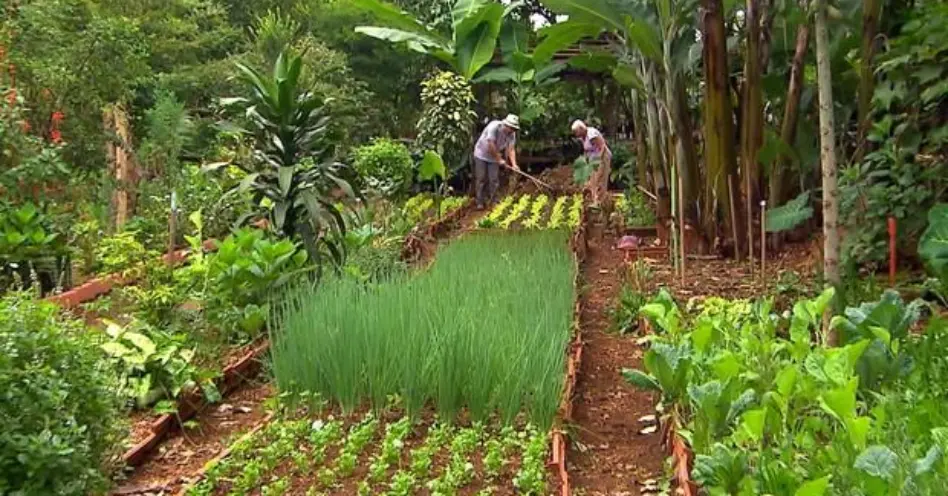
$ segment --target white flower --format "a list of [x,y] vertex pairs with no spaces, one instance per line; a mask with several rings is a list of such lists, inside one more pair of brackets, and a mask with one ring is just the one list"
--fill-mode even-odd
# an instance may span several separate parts
[[325,427],[325,423],[321,420],[317,420],[312,423],[312,430],[316,431],[320,431],[321,430]]

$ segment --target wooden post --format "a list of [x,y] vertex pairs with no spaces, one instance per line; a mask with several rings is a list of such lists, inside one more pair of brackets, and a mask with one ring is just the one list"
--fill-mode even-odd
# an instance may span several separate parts
[[[680,245],[681,269],[681,283],[684,288],[685,283],[686,261],[686,237],[684,211],[684,205],[683,182],[682,175],[679,170],[678,177],[678,205],[679,225],[680,237],[679,241]],[[680,167],[682,157],[678,157]]]
[[762,287],[765,292],[767,287],[766,276],[766,231],[765,227],[766,217],[766,209],[767,201],[760,201],[761,213],[760,212],[761,225],[761,272],[760,274]]
[[171,205],[169,219],[168,261],[169,267],[173,267],[175,263],[174,257],[176,232],[176,217],[177,201],[176,192],[172,190],[171,201]]
[[735,250],[735,255],[737,260],[742,260],[741,251],[739,245],[737,222],[736,203],[734,194],[732,177],[728,176],[728,191],[730,207],[732,234]]
[[888,221],[889,247],[889,282],[890,288],[894,288],[895,284],[897,264],[897,246],[896,242],[897,228],[897,221],[895,217],[889,216]]
[[746,214],[747,222],[748,255],[748,261],[750,262],[750,266],[752,277],[754,272],[753,247],[753,229],[752,224],[753,218],[751,192],[751,179],[749,173],[743,172],[746,178],[745,182],[746,194],[745,202],[747,210]]

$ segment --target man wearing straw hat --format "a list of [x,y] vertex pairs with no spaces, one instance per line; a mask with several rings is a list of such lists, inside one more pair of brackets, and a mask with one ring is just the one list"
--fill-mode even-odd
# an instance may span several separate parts
[[510,167],[519,172],[516,156],[516,133],[520,130],[519,116],[511,114],[502,120],[495,120],[489,123],[482,133],[476,144],[474,151],[475,196],[478,209],[482,209],[489,203],[494,202],[499,186],[499,170],[500,166]]

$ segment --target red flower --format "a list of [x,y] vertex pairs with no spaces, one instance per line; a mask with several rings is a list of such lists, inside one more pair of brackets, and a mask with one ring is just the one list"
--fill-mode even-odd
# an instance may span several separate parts
[[63,112],[60,111],[56,111],[52,114],[51,119],[54,126],[54,127],[59,124],[64,120],[65,116]]
[[53,129],[50,133],[50,138],[53,143],[57,144],[57,145],[62,143],[62,136],[60,131],[55,129]]

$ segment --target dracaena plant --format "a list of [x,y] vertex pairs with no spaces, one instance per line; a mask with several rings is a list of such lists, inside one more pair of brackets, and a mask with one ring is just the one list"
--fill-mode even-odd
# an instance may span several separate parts
[[242,79],[250,89],[251,97],[230,99],[224,103],[242,105],[248,125],[240,131],[255,138],[249,163],[237,164],[248,174],[231,194],[250,193],[257,214],[267,217],[271,228],[278,235],[292,239],[300,238],[312,258],[318,265],[327,253],[337,265],[344,259],[344,246],[339,240],[344,238],[346,227],[337,195],[353,198],[356,194],[341,174],[349,167],[333,160],[334,149],[328,138],[328,125],[330,120],[324,100],[301,86],[302,58],[286,49],[278,58],[271,74],[264,74],[247,65],[238,64]]

